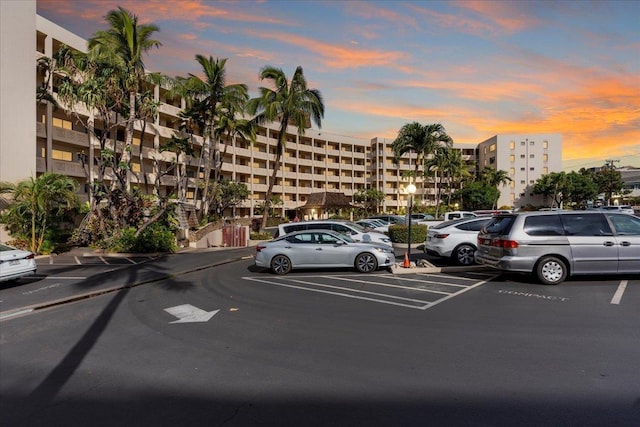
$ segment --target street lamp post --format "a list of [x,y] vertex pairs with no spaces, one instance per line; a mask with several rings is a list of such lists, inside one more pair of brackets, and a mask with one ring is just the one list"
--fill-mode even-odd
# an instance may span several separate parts
[[408,244],[407,257],[410,264],[411,254],[411,229],[412,221],[411,214],[413,198],[413,195],[416,191],[416,187],[412,182],[406,187],[406,191],[409,196],[408,211]]

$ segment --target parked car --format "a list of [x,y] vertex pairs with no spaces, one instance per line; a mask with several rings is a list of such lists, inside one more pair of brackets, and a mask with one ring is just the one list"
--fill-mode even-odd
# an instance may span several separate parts
[[601,206],[599,209],[610,212],[618,212],[622,213],[631,214],[633,215],[635,212],[633,207],[629,205],[613,205],[611,206]]
[[[406,225],[407,223],[406,216],[400,215],[380,214],[382,215],[376,215],[368,217],[367,219],[381,219],[389,223],[389,225]],[[412,219],[412,225],[418,222]]]
[[419,221],[417,222],[424,221],[433,220],[436,218],[432,215],[423,213],[414,213],[416,214],[411,214],[411,215],[412,220]]
[[315,220],[311,221],[305,221],[279,224],[275,238],[292,232],[310,229],[323,229],[330,230],[347,235],[356,241],[363,241],[367,240],[376,243],[384,244],[388,246],[392,246],[391,240],[388,236],[381,232],[375,231],[371,231],[360,225],[353,222],[341,220]]
[[362,226],[366,229],[372,230],[384,233],[388,233],[388,224],[384,225],[378,220],[372,219],[363,219],[361,220],[355,221],[357,225],[358,224]]
[[554,285],[561,283],[569,276],[574,275],[636,273],[640,272],[640,217],[627,214],[593,211],[568,211],[542,212],[538,211],[515,214],[502,214],[495,216],[483,228],[477,237],[478,249],[475,255],[478,263],[506,271],[526,273],[533,273],[542,284]]
[[37,267],[34,254],[32,252],[18,249],[4,244],[0,244],[0,282],[15,280],[21,277],[36,274]]
[[441,223],[428,229],[423,251],[431,255],[450,258],[456,263],[460,265],[471,265],[475,263],[475,259],[474,254],[476,250],[477,237],[480,229],[490,221],[492,217],[487,217],[468,218],[460,219]]
[[288,274],[292,269],[303,268],[320,268],[353,267],[361,273],[367,273],[375,271],[382,267],[391,267],[395,262],[394,249],[388,246],[372,242],[357,242],[344,234],[322,229],[309,229],[288,234],[274,240],[258,244],[256,248],[255,266],[266,268],[277,274]]

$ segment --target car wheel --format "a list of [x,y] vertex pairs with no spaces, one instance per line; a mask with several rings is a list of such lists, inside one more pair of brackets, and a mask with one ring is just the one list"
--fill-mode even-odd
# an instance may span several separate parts
[[378,266],[377,258],[370,253],[365,252],[358,255],[355,260],[355,267],[359,272],[364,273],[368,273],[377,270]]
[[292,269],[291,261],[287,256],[283,255],[277,255],[272,258],[271,263],[271,270],[276,274],[283,275],[289,273]]
[[460,265],[468,266],[469,265],[473,265],[475,262],[474,254],[476,249],[473,245],[464,244],[457,247],[454,251],[452,257],[455,262]]
[[564,262],[559,258],[552,256],[548,256],[541,259],[538,263],[536,269],[536,274],[541,283],[548,285],[556,285],[564,281],[567,276],[567,268]]

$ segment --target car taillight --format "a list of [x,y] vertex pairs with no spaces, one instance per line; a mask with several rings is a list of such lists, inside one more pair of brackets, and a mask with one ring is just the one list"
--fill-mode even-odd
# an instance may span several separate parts
[[449,234],[437,234],[432,237],[437,238],[443,239],[449,236]]
[[256,247],[256,251],[259,252],[263,249],[267,248],[266,247],[265,245],[261,245],[259,243]]
[[35,258],[35,254],[32,253],[30,254],[29,255],[24,258],[26,259],[33,259]]
[[495,247],[500,247],[506,249],[513,249],[518,248],[518,242],[513,240],[499,239],[497,239],[493,241],[492,240],[491,245]]

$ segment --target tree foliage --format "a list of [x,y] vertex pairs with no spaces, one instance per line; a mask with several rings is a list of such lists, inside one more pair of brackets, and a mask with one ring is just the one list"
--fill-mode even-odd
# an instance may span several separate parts
[[325,109],[321,92],[316,89],[308,88],[302,67],[297,67],[290,81],[287,78],[283,70],[272,66],[266,66],[261,70],[260,79],[269,81],[273,87],[259,87],[260,96],[250,100],[248,104],[248,112],[256,115],[252,121],[257,125],[275,121],[279,123],[278,139],[272,173],[265,198],[263,217],[260,231],[263,232],[266,225],[272,194],[280,164],[280,160],[286,148],[287,136],[287,128],[290,124],[296,128],[298,135],[304,135],[309,119],[320,128]]
[[12,193],[8,208],[2,216],[2,223],[7,225],[10,232],[15,236],[27,238],[29,242],[28,250],[39,254],[49,230],[61,222],[65,213],[70,211],[78,206],[78,200],[75,192],[76,182],[70,177],[54,173],[45,173],[35,178],[30,178],[13,185],[6,183],[1,184],[4,192]]

